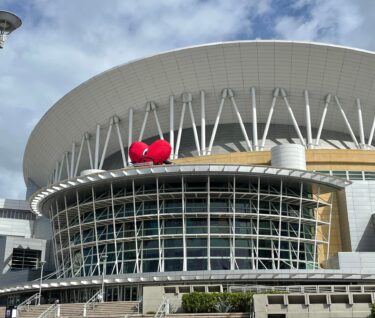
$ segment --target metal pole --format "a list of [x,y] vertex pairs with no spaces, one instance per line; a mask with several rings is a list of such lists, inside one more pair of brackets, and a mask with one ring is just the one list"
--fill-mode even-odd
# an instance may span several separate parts
[[106,261],[108,256],[107,255],[103,255],[102,258],[103,262],[102,279],[102,288],[101,286],[102,294],[102,298],[101,302],[104,302],[105,293],[104,288],[104,281],[106,269]]
[[234,97],[233,91],[230,89],[228,89],[228,93],[230,100],[231,98],[232,105],[234,109],[242,131],[244,137],[249,151],[253,151],[253,149],[247,134],[245,126],[244,126],[242,118],[236,103]]
[[312,141],[311,122],[310,110],[309,99],[309,94],[307,90],[305,90],[304,93],[305,100],[306,116],[306,120],[307,138],[307,147],[308,149],[312,148],[313,144]]
[[175,158],[174,157],[174,97],[172,94],[169,99],[170,105],[170,135],[169,140],[171,147],[171,159]]
[[372,143],[373,138],[375,129],[375,115],[374,117],[370,133],[370,136],[369,137],[367,146],[370,148]]
[[174,159],[177,159],[178,157],[179,149],[181,140],[181,136],[182,132],[183,124],[185,113],[186,103],[184,103],[182,104],[182,108],[181,115],[179,125],[177,138],[175,151],[174,155]]
[[323,112],[320,123],[317,135],[315,142],[315,146],[319,146],[319,145],[321,134],[323,127],[327,111],[329,103],[330,103],[331,98],[331,94],[326,95],[325,104]]
[[189,100],[188,103],[189,110],[192,123],[192,126],[194,138],[196,146],[198,156],[202,155],[201,154],[201,151],[199,143],[199,139],[198,135],[195,121],[194,116],[194,115],[192,107],[191,100]]
[[253,146],[255,151],[259,150],[258,142],[257,123],[257,115],[256,100],[255,87],[252,87],[251,89],[252,101],[252,108],[253,132]]
[[281,89],[281,94],[287,108],[290,116],[292,120],[295,130],[300,140],[301,144],[305,147],[306,147],[306,145],[302,135],[299,128],[298,124],[296,120],[292,109],[288,101],[286,93],[284,89]]
[[99,165],[99,159],[100,141],[100,126],[101,125],[97,124],[96,129],[96,138],[95,145],[94,162],[94,169],[98,169]]
[[210,143],[209,142],[208,153],[206,154],[210,155],[212,150],[213,144],[216,134],[217,129],[221,115],[225,100],[227,98],[228,90],[229,89],[223,89],[222,94],[221,101],[218,112],[216,117],[215,122],[211,136]]
[[279,94],[279,88],[275,88],[274,92],[273,93],[273,97],[269,113],[264,131],[260,148],[260,150],[263,150],[265,145],[265,143],[268,133],[272,117],[273,114],[276,101],[277,98]]
[[359,145],[351,127],[349,122],[343,109],[337,96],[334,97],[337,105],[338,106],[341,113],[343,117],[345,123],[353,141],[357,148],[359,148]]
[[201,145],[202,155],[206,155],[206,127],[205,108],[205,92],[203,91],[201,91]]
[[46,263],[46,261],[40,261],[41,271],[40,279],[39,290],[39,296],[38,305],[42,304],[41,303],[41,293],[42,287],[43,271],[44,266]]
[[357,97],[356,101],[358,112],[359,127],[360,135],[360,148],[364,149],[365,147],[365,140],[364,133],[363,122],[361,106],[360,99],[358,98]]

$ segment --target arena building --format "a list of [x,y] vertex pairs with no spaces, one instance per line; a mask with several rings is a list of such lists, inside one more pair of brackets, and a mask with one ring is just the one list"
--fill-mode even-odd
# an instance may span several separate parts
[[[139,300],[144,286],[181,286],[182,290],[219,290],[256,285],[370,285],[375,283],[375,152],[372,144],[375,128],[375,53],[367,51],[325,44],[276,41],[243,41],[211,44],[175,50],[121,65],[98,75],[77,87],[60,100],[44,115],[31,134],[24,154],[24,175],[31,209],[37,218],[51,219],[54,272],[41,282],[44,299],[58,298],[63,302],[84,302],[104,287],[106,300]],[[134,141],[143,141],[149,144],[158,139],[168,140],[172,146],[171,165],[133,165],[128,158],[128,147]],[[4,300],[21,294],[21,299],[38,292],[39,281],[0,285],[0,295]]]

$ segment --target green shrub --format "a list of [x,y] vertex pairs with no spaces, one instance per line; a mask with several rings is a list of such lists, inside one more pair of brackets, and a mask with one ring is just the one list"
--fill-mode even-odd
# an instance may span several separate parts
[[243,293],[227,293],[229,292],[221,293],[212,293],[195,292],[188,294],[184,294],[182,298],[182,306],[184,311],[190,313],[202,313],[217,312],[218,305],[222,305],[223,304],[227,305],[231,312],[249,312],[252,300],[253,293],[249,292]]
[[[214,312],[223,311],[227,309],[231,312],[250,312],[254,293],[250,292],[234,292],[214,293],[195,292],[188,294],[184,294],[182,297],[182,307],[184,312],[191,313],[210,313]],[[283,294],[284,292],[271,291],[267,291],[263,293],[272,294]]]
[[371,313],[371,317],[374,318],[375,318],[375,304],[372,305]]

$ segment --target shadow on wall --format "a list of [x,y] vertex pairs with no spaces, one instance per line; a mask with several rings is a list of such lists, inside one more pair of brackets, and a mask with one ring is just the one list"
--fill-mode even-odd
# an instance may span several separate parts
[[364,231],[362,236],[359,242],[357,249],[358,252],[375,252],[375,243],[374,245],[375,237],[375,229],[374,218],[374,213],[369,219],[369,220]]

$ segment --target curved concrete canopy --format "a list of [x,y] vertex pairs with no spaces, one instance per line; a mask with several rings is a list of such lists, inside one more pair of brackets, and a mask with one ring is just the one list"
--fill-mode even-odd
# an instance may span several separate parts
[[[257,115],[258,124],[266,122],[272,100],[273,90],[278,87],[284,88],[295,117],[300,127],[306,126],[304,90],[308,90],[310,96],[311,128],[318,128],[320,123],[327,94],[337,95],[355,135],[359,135],[356,99],[360,97],[363,117],[363,124],[366,140],[369,136],[374,116],[375,94],[374,84],[375,72],[375,55],[371,52],[338,46],[314,43],[275,41],[245,41],[238,42],[217,43],[181,49],[156,55],[119,66],[94,77],[76,88],[61,99],[47,112],[34,129],[28,141],[24,156],[24,176],[27,183],[30,178],[37,186],[44,186],[57,161],[71,148],[72,141],[78,144],[86,131],[94,136],[96,123],[107,127],[110,118],[116,114],[120,119],[123,138],[127,141],[127,121],[129,108],[134,108],[133,140],[137,139],[141,129],[146,103],[151,101],[155,102],[162,131],[169,132],[169,96],[174,95],[176,99],[174,125],[177,130],[181,109],[181,94],[188,92],[193,94],[193,104],[197,125],[200,126],[200,90],[206,91],[206,125],[213,125],[219,107],[222,89],[229,88],[233,90],[239,110],[245,123],[252,123],[251,100],[250,87],[256,87]],[[332,131],[348,133],[348,128],[338,106],[331,100],[324,127]],[[273,124],[293,125],[281,97],[278,98],[272,120]],[[239,123],[229,100],[223,109],[220,123]],[[143,139],[157,135],[158,130],[151,113]],[[118,151],[118,141],[113,141],[108,144],[107,157]],[[191,120],[186,114],[184,128],[191,127]],[[302,135],[306,137],[305,128],[301,129]],[[262,138],[262,132],[258,131],[258,138]],[[105,138],[104,130],[101,139]],[[251,140],[251,132],[247,131]]]

